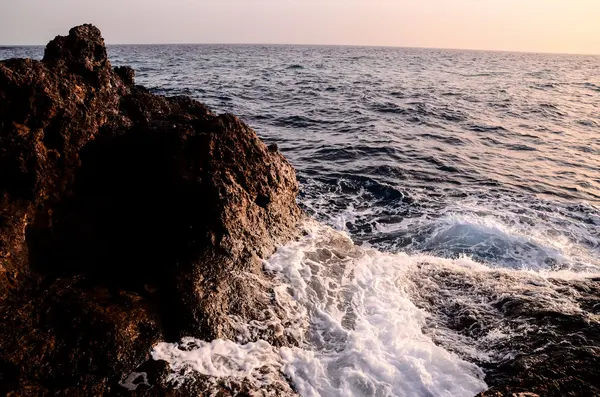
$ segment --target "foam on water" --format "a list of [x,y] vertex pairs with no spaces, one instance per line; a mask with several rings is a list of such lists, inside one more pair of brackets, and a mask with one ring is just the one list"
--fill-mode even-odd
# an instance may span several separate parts
[[215,378],[234,378],[243,379],[258,387],[268,385],[276,381],[270,375],[269,368],[280,367],[280,360],[274,348],[266,342],[261,340],[254,343],[239,344],[232,341],[219,339],[207,342],[188,337],[182,339],[180,343],[160,343],[155,346],[152,352],[152,359],[157,360],[164,360],[170,364],[172,372],[168,379],[178,388],[187,378],[195,372]]
[[[463,254],[470,255],[481,261],[492,265],[523,270],[529,269],[538,270],[568,267],[573,261],[575,254],[575,248],[566,236],[562,235],[549,236],[545,234],[538,228],[529,224],[517,224],[507,225],[492,216],[473,213],[450,214],[437,219],[433,222],[429,220],[412,220],[411,227],[417,230],[427,229],[427,236],[416,244],[418,251],[430,253],[437,256],[451,258]],[[425,222],[419,226],[414,223]]]
[[[457,258],[461,255],[466,255],[490,266],[526,270],[570,270],[583,273],[600,271],[600,264],[597,259],[600,254],[600,230],[596,226],[600,224],[600,209],[588,203],[571,204],[535,198],[515,197],[508,195],[495,195],[477,194],[453,200],[443,195],[438,196],[411,188],[402,193],[397,190],[399,198],[378,203],[381,197],[365,193],[363,187],[349,193],[341,189],[327,192],[315,198],[305,199],[305,207],[321,220],[342,231],[348,232],[357,241],[384,251],[398,252],[402,251],[414,254],[424,253],[445,258]],[[344,203],[328,212],[324,210],[330,203]]]
[[[426,236],[412,248],[412,252],[424,252],[443,257],[456,257],[460,254],[465,254],[494,267],[502,267],[520,270],[570,270],[583,273],[600,271],[597,260],[600,244],[600,237],[595,227],[590,228],[587,222],[594,221],[593,217],[588,214],[584,220],[576,216],[576,212],[557,205],[550,205],[540,208],[530,204],[500,203],[495,204],[478,202],[474,204],[462,202],[456,207],[447,209],[441,217],[427,220],[419,219],[407,226],[407,230],[416,230]],[[505,210],[510,204],[510,211]]]
[[[438,345],[422,331],[426,324],[427,313],[412,304],[404,282],[413,260],[406,254],[387,254],[355,246],[346,235],[311,221],[307,226],[308,235],[299,241],[279,249],[265,264],[265,269],[275,276],[275,282],[283,286],[274,298],[279,306],[296,309],[292,316],[305,316],[305,327],[283,330],[297,337],[298,346],[277,348],[264,341],[243,344],[230,341],[204,342],[186,338],[179,344],[160,344],[153,350],[153,358],[168,361],[174,370],[172,380],[179,384],[195,371],[208,376],[242,378],[260,387],[274,380],[264,375],[279,371],[285,375],[301,396],[471,396],[486,388],[481,370]],[[300,303],[294,307],[290,302]]]
[[266,269],[284,276],[282,280],[291,280],[292,296],[308,308],[311,325],[300,348],[285,352],[286,358],[284,371],[293,381],[301,395],[377,396],[382,395],[412,396],[473,395],[485,388],[479,369],[436,345],[422,331],[426,315],[412,303],[401,282],[405,269],[406,258],[399,255],[384,254],[374,250],[364,250],[354,246],[347,237],[322,226],[314,226],[311,235],[298,245],[281,249],[267,262]]
[[[465,255],[454,258],[444,258],[427,254],[387,253],[354,244],[348,235],[313,221],[304,224],[306,235],[300,240],[282,247],[264,264],[264,269],[273,276],[273,315],[268,322],[244,323],[232,318],[239,332],[238,341],[216,340],[208,343],[185,337],[180,344],[158,344],[152,353],[153,358],[168,361],[173,369],[171,379],[176,386],[197,373],[221,379],[238,379],[259,388],[287,381],[301,396],[472,396],[486,389],[482,370],[473,363],[497,363],[520,354],[514,338],[538,331],[526,318],[506,316],[506,304],[533,310],[572,314],[597,322],[599,316],[586,312],[580,305],[577,291],[560,282],[599,275],[547,268],[519,269],[490,266]],[[296,341],[296,347],[276,347],[260,339],[261,332],[270,327]],[[494,223],[483,230],[518,241],[526,238]],[[564,255],[560,247],[555,247],[557,256]]]

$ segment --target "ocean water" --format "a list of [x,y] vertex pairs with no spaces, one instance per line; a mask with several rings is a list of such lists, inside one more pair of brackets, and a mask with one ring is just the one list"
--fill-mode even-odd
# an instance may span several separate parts
[[[174,387],[195,372],[218,378],[240,378],[260,386],[287,381],[301,396],[471,396],[486,388],[482,365],[515,356],[507,340],[530,331],[528,323],[507,328],[494,321],[494,302],[503,296],[532,297],[558,312],[583,313],[577,301],[559,294],[550,279],[576,279],[600,274],[600,57],[422,49],[292,46],[168,45],[162,46],[111,46],[108,51],[113,65],[131,65],[136,71],[137,82],[162,95],[190,95],[219,112],[235,113],[253,127],[264,141],[276,144],[296,168],[301,185],[300,203],[313,219],[303,226],[307,236],[282,248],[265,262],[265,270],[275,277],[276,304],[297,326],[280,331],[291,334],[299,343],[293,348],[272,346],[257,336],[266,324],[238,324],[240,334],[236,341],[201,341],[190,339],[157,345],[152,355],[172,363]],[[450,328],[451,307],[459,307],[486,323],[475,338]],[[42,57],[42,47],[0,49],[0,59],[16,56]]]

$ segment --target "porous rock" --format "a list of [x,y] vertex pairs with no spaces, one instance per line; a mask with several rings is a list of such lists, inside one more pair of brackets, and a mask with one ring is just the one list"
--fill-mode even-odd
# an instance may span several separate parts
[[[269,303],[251,280],[263,278],[261,260],[271,254],[278,245],[294,237],[301,213],[295,201],[298,188],[293,168],[278,151],[269,150],[249,127],[233,115],[216,115],[202,104],[187,97],[162,97],[134,84],[134,71],[126,67],[112,68],[99,29],[84,24],[49,42],[42,61],[16,59],[0,61],[0,342],[0,394],[16,396],[82,396],[119,394],[120,379],[148,359],[151,346],[160,340],[174,340],[185,335],[206,339],[235,337],[229,318],[259,319]],[[158,386],[149,395],[170,395]]]

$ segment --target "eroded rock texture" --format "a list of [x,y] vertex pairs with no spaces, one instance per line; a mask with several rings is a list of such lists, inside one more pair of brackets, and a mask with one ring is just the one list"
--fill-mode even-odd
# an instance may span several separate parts
[[[100,31],[90,24],[73,28],[66,37],[57,37],[47,45],[43,61],[12,59],[0,63],[0,395],[27,396],[57,395],[72,396],[108,395],[117,392],[119,379],[148,359],[151,346],[160,339],[173,340],[185,334],[205,339],[234,337],[228,318],[232,314],[244,319],[260,318],[266,303],[248,274],[263,278],[260,259],[272,253],[277,245],[293,237],[301,214],[295,202],[298,188],[293,168],[277,150],[269,150],[243,122],[231,115],[217,116],[200,103],[185,97],[162,98],[134,84],[134,72],[127,67],[112,69]],[[155,389],[157,396],[168,392]]]

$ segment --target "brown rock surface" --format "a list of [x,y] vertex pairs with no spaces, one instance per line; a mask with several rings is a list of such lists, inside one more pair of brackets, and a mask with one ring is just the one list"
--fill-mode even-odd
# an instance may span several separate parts
[[[132,69],[111,67],[100,31],[89,24],[73,28],[66,37],[58,37],[48,44],[42,61],[18,59],[0,61],[0,341],[0,395],[27,396],[57,395],[84,396],[120,393],[117,382],[147,359],[152,345],[162,339],[173,340],[185,334],[206,339],[234,337],[228,319],[231,314],[246,319],[259,319],[268,303],[247,274],[263,277],[260,259],[271,254],[277,245],[293,237],[301,214],[295,202],[298,188],[293,168],[277,150],[269,150],[249,127],[232,115],[215,115],[202,104],[185,97],[163,98],[135,85]],[[170,395],[157,387],[149,395]]]

